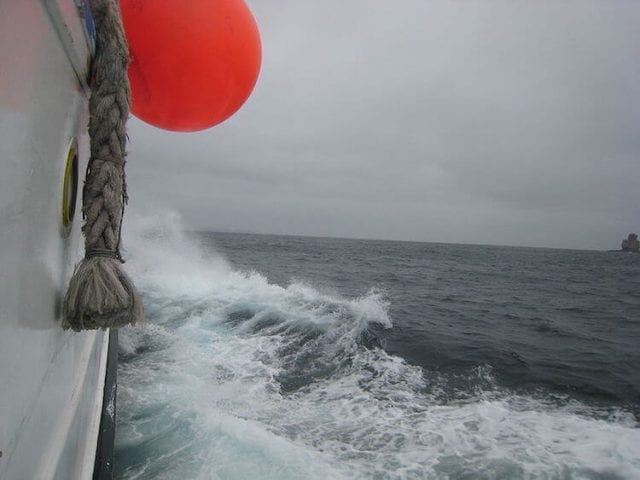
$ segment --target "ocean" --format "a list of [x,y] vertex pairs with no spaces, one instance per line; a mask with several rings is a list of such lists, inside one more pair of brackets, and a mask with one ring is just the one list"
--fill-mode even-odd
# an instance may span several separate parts
[[120,330],[115,475],[117,479],[381,479],[640,479],[640,255],[610,252],[200,232],[186,234],[174,217],[137,219],[125,234],[126,267],[144,294],[148,324]]

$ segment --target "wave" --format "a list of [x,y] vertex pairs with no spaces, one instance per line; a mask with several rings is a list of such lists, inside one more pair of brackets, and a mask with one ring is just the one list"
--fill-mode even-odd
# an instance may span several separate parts
[[145,296],[149,324],[122,330],[120,341],[117,456],[116,473],[120,479],[262,479],[541,478],[640,478],[640,430],[633,416],[619,410],[607,411],[552,397],[516,395],[497,387],[488,368],[469,370],[470,384],[488,386],[450,396],[447,377],[410,364],[384,351],[375,330],[393,328],[384,292],[373,290],[360,298],[345,298],[296,281],[284,286],[273,284],[257,271],[237,271],[222,257],[185,234],[175,217],[136,219],[128,233],[129,267]]

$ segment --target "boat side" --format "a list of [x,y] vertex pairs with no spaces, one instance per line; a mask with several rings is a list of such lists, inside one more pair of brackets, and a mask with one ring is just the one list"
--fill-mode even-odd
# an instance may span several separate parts
[[[89,156],[87,89],[85,80],[90,56],[91,45],[81,13],[73,0],[44,0],[40,2],[13,1],[0,3],[0,450],[0,479],[84,479],[92,477],[102,404],[109,332],[98,331],[75,333],[60,328],[63,295],[74,266],[83,257],[79,192],[74,197],[74,171],[83,177]],[[81,191],[81,180],[76,179],[76,187]]]

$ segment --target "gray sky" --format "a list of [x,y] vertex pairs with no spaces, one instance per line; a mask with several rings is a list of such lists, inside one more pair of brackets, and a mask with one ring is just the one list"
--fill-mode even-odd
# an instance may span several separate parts
[[133,118],[130,123],[129,185],[131,210],[157,213],[167,209],[178,210],[189,227],[214,230],[471,243],[614,249],[628,232],[640,229],[640,1],[565,1],[289,0],[267,1],[250,0],[249,4],[258,22],[263,41],[263,64],[257,87],[246,105],[225,124],[196,134],[172,133],[152,128]]

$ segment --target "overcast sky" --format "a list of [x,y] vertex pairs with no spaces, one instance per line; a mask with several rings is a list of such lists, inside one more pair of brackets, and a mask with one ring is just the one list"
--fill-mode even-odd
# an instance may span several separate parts
[[179,211],[188,227],[213,230],[450,242],[607,249],[618,248],[624,235],[640,227],[640,1],[563,1],[291,0],[249,1],[259,26],[263,44],[263,67],[253,96],[233,118],[213,129],[195,134],[169,133],[131,119],[128,171],[131,210],[157,213],[167,209]]

